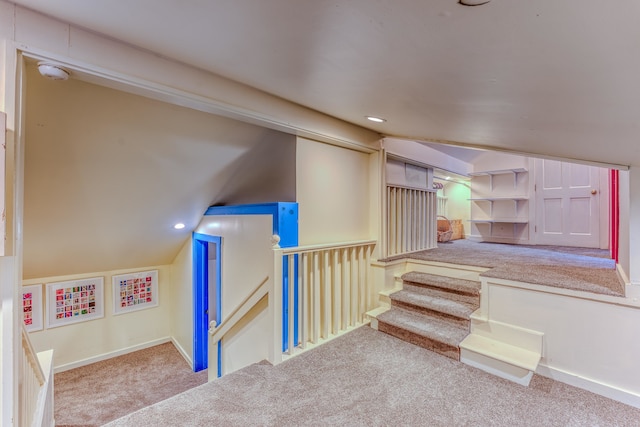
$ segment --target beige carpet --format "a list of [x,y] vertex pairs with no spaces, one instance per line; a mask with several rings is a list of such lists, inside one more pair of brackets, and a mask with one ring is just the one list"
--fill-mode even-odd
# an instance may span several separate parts
[[99,426],[149,405],[153,404],[205,383],[207,379],[207,370],[195,374],[171,342],[93,364],[56,374],[54,378],[54,390],[55,418],[57,426]]
[[624,284],[619,278],[615,269],[615,262],[608,257],[608,251],[596,249],[546,246],[532,246],[474,242],[465,239],[442,243],[438,243],[438,248],[386,259],[409,258],[490,268],[487,272],[481,274],[481,276],[518,281],[549,286],[615,296],[624,296]]
[[112,422],[109,426],[366,426],[639,426],[640,410],[576,388],[535,375],[529,388],[498,378],[458,362],[364,326],[330,342],[276,366],[254,365]]

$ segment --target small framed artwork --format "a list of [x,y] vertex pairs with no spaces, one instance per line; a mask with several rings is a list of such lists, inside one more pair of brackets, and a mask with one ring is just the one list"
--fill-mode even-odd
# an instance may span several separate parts
[[47,283],[47,306],[46,327],[51,328],[95,319],[104,317],[104,277],[96,277],[71,281],[51,283]]
[[37,285],[22,286],[22,306],[23,320],[25,327],[28,332],[38,331],[43,329],[43,311],[42,288],[42,284],[35,284]]
[[158,270],[139,272],[120,275],[116,275],[112,277],[112,284],[114,307],[114,314],[120,314],[154,307],[158,305]]

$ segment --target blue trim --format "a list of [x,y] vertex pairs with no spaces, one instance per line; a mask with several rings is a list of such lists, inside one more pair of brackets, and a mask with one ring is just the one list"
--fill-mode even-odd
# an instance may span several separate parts
[[[280,237],[279,245],[283,248],[298,246],[298,204],[294,202],[277,202],[273,203],[254,204],[230,206],[215,206],[209,207],[204,216],[215,215],[272,215],[272,232]],[[289,315],[288,310],[288,286],[289,282],[288,273],[288,269],[283,268],[283,331],[282,335],[283,339],[283,352],[287,350],[288,340],[288,328],[286,327]],[[295,303],[294,308],[294,342],[298,342],[298,311],[299,307]],[[297,302],[298,296],[298,285],[297,276],[298,260],[296,255],[294,262],[295,275],[294,282],[294,294]]]
[[208,208],[204,215],[272,215],[273,219],[273,234],[279,235],[280,239],[279,245],[283,248],[298,246],[298,204],[294,202],[278,202],[274,203],[254,204],[234,206],[213,206]]
[[[208,368],[208,319],[209,299],[208,260],[208,243],[216,243],[216,282],[215,287],[216,321],[219,325],[221,321],[221,246],[222,238],[218,236],[211,236],[193,232],[192,238],[193,260],[193,319],[194,325],[193,348],[193,357],[194,373]],[[218,357],[218,376],[221,375],[220,357]],[[218,353],[220,356],[221,343],[218,343]]]

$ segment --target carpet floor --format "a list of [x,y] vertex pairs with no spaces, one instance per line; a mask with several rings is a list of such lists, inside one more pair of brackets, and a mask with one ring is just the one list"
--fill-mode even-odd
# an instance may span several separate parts
[[201,426],[210,425],[233,426],[554,426],[639,426],[640,410],[568,385],[535,375],[529,387],[523,387],[364,326],[276,366],[261,364],[253,365],[109,423],[108,427],[127,426]]
[[438,244],[438,248],[386,259],[389,261],[400,258],[408,258],[489,268],[487,272],[482,273],[481,277],[497,278],[614,296],[624,296],[625,285],[620,279],[616,271],[615,263],[608,255],[608,251],[596,249],[549,246],[533,246],[474,242],[466,239],[462,239]]
[[99,426],[142,408],[166,399],[207,382],[207,371],[193,373],[190,367],[172,343],[167,343],[78,368],[54,374],[54,398],[56,426]]

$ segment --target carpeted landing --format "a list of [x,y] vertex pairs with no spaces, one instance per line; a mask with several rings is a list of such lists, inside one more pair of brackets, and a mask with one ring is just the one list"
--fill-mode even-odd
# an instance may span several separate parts
[[535,375],[530,387],[523,387],[364,326],[276,366],[260,364],[251,366],[111,422],[108,426],[274,426],[466,426],[638,426],[640,410],[579,389]]
[[56,426],[99,426],[130,413],[168,398],[207,382],[207,370],[195,374],[171,342],[160,345],[60,373],[54,375],[54,398]]
[[614,261],[608,257],[608,251],[596,249],[552,246],[533,246],[475,242],[465,239],[438,244],[438,248],[390,258],[385,261],[406,258],[490,268],[480,276],[503,279],[614,296],[624,296],[624,283],[619,279]]

